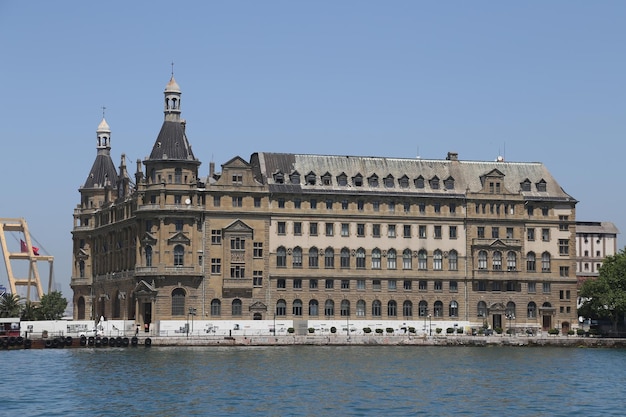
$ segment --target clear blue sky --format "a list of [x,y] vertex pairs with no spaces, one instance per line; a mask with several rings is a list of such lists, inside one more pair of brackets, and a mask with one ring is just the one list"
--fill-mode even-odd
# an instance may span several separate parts
[[[148,156],[163,121],[163,92],[174,62],[175,77],[182,90],[182,115],[187,121],[188,136],[205,176],[211,160],[219,166],[237,154],[246,159],[255,151],[444,158],[448,151],[456,151],[463,160],[493,160],[500,154],[510,161],[543,161],[566,191],[580,201],[576,211],[578,220],[612,221],[626,233],[624,184],[626,123],[626,1],[425,2],[417,1],[205,1],[199,2],[147,1],[0,1],[0,73],[3,83],[0,102],[0,170],[1,176],[0,217],[25,217],[34,236],[48,254],[55,255],[55,279],[60,290],[70,299],[72,213],[79,200],[78,188],[85,182],[96,154],[96,129],[101,119],[103,105],[112,131],[112,157],[118,167],[121,153],[126,153],[132,175],[136,160]],[[0,270],[0,283],[6,284],[6,271]]]

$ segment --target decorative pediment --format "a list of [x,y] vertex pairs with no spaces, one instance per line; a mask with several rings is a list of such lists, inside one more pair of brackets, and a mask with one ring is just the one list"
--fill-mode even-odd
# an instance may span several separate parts
[[492,248],[504,248],[509,247],[500,239],[495,239],[489,246]]
[[494,303],[489,307],[490,312],[500,312],[505,311],[505,307],[504,304],[500,303]]
[[182,232],[177,232],[167,240],[168,244],[181,244],[190,245],[191,242],[189,238]]
[[154,284],[155,283],[150,284],[144,280],[138,282],[133,291],[134,295],[138,298],[146,298],[144,297],[156,298],[158,292]]
[[83,249],[81,247],[76,254],[75,257],[78,260],[85,260],[89,258],[89,254]]
[[157,240],[155,236],[148,232],[146,232],[141,240],[142,246],[155,245],[157,242]]
[[231,159],[222,165],[222,168],[247,168],[249,167],[249,163],[245,161],[245,160],[238,156],[236,156]]
[[267,305],[260,301],[257,301],[250,305],[249,310],[250,311],[267,311]]
[[244,233],[251,234],[253,233],[253,229],[244,222],[238,219],[224,228],[224,232],[227,233]]

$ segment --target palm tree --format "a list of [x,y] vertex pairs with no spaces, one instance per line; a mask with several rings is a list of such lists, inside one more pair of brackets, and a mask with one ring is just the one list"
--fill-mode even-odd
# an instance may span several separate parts
[[20,317],[23,306],[21,303],[21,298],[18,294],[14,294],[4,293],[0,298],[0,317]]

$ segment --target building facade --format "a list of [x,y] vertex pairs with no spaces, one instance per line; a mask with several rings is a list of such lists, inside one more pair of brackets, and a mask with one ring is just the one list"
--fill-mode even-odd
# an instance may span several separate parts
[[104,118],[97,130],[97,158],[80,192],[81,201],[74,211],[72,283],[75,319],[103,317],[133,320],[144,326],[163,320],[184,319],[190,312],[211,320],[228,319],[354,320],[456,321],[477,327],[567,329],[576,322],[576,244],[575,199],[565,193],[543,164],[496,161],[462,161],[451,151],[444,160],[434,160],[257,152],[248,161],[238,156],[223,164],[218,174],[211,163],[207,177],[199,175],[200,161],[193,155],[180,114],[181,91],[173,76],[165,89],[164,123],[148,158],[138,162],[133,180],[128,174],[124,155],[117,170],[110,158],[111,131]]
[[617,252],[617,236],[620,232],[612,222],[598,222],[576,221],[576,272],[579,286],[586,280],[592,278],[597,278],[599,274],[599,270],[603,262],[606,257],[615,255]]

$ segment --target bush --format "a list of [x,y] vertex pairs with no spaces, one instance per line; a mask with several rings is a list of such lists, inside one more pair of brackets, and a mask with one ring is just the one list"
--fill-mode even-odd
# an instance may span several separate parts
[[336,333],[337,330],[336,327],[334,327],[334,326],[330,328],[331,333],[334,333],[332,334]]
[[370,332],[372,331],[371,328],[367,327],[366,327],[362,329],[364,330],[362,331],[366,334],[372,333]]
[[568,331],[568,336],[574,335],[575,334],[574,330],[569,329],[571,330]]
[[383,333],[383,329],[379,328],[378,327],[375,331],[376,333],[381,334]]
[[462,334],[464,333],[464,329],[462,327],[458,327],[457,330],[457,334]]
[[392,328],[386,328],[386,332],[389,333],[394,333],[394,329]]
[[415,327],[409,327],[409,333],[411,333],[415,334],[416,332],[416,331]]
[[436,333],[439,334],[442,332],[442,328],[436,328]]
[[309,329],[308,327],[308,332],[310,333],[314,333],[315,331],[315,329],[311,327]]
[[583,336],[585,333],[584,329],[579,328],[578,330],[577,328],[577,335],[579,336]]
[[553,328],[551,329],[549,329],[548,332],[550,335],[558,335],[559,333],[559,329]]
[[452,334],[454,332],[454,328],[449,327],[446,329],[446,333],[448,334]]
[[494,329],[497,334],[502,334],[503,330],[501,327],[497,327]]
[[287,332],[291,334],[293,334],[295,331],[296,330],[292,327],[291,327],[287,329]]

